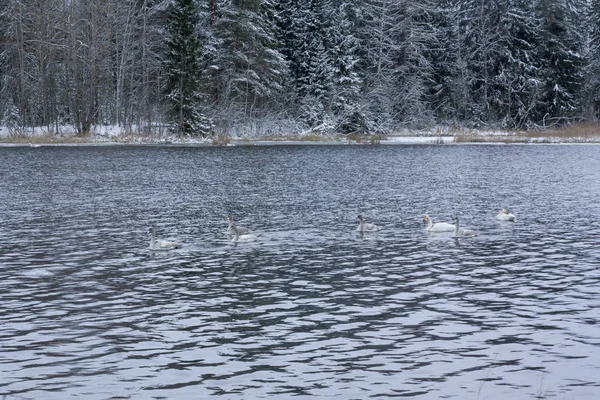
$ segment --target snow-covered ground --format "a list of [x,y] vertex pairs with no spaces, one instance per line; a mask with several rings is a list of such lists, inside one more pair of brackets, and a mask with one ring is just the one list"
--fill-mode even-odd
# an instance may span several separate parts
[[[5,126],[0,126],[0,138],[15,138],[19,137],[36,139],[37,138],[43,138],[51,136],[64,137],[69,137],[77,135],[75,129],[71,126],[59,126],[58,128],[55,126],[44,126],[29,128],[25,128],[24,132],[17,132]],[[103,138],[112,138],[121,135],[124,129],[122,127],[111,125],[100,125],[94,127],[91,133],[93,136]]]
[[[100,125],[94,127],[90,135],[84,138],[77,136],[73,127],[63,126],[57,128],[40,127],[30,128],[18,135],[6,127],[0,125],[0,145],[8,146],[37,144],[42,145],[104,145],[127,144],[166,144],[189,145],[210,145],[214,144],[241,145],[328,144],[357,144],[356,140],[350,140],[346,137],[316,137],[312,135],[300,136],[296,134],[282,135],[276,138],[244,137],[238,136],[228,137],[218,143],[213,143],[213,139],[193,138],[181,138],[166,133],[150,135],[139,133],[136,127],[123,127],[108,125]],[[600,133],[596,134],[579,136],[571,136],[546,134],[532,135],[495,130],[481,131],[466,130],[452,131],[446,128],[436,128],[431,130],[407,130],[399,131],[376,140],[376,144],[437,144],[470,143],[522,144],[537,143],[600,143]],[[371,144],[370,136],[362,143]]]
[[445,144],[454,142],[454,136],[446,136],[388,136],[386,140],[381,141],[382,144]]

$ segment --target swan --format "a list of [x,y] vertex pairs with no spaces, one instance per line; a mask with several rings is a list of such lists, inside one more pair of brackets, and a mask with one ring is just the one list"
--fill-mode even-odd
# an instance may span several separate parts
[[427,215],[425,215],[422,220],[428,223],[428,225],[426,229],[428,232],[449,232],[455,230],[455,225],[447,223],[441,222],[443,223],[436,223],[434,224],[431,218]]
[[149,247],[150,250],[160,251],[164,250],[168,250],[181,248],[181,244],[177,242],[174,242],[158,239],[155,238],[155,231],[153,227],[150,227],[149,230],[151,237]]
[[31,142],[29,142],[29,147],[35,148],[39,148],[41,146],[38,144],[34,144]]
[[247,233],[247,228],[245,231],[246,233],[242,233],[241,227],[237,227],[233,222],[231,222],[230,233],[232,233],[234,237],[233,236],[232,242],[235,243],[242,242],[240,243],[253,242],[257,240],[256,236]]
[[464,237],[471,237],[476,236],[479,234],[475,231],[466,229],[461,229],[459,225],[459,217],[457,216],[453,218],[453,222],[455,222],[455,227],[453,237],[457,238]]
[[249,230],[246,228],[242,226],[238,226],[234,225],[233,219],[231,215],[229,215],[228,218],[228,230],[227,230],[229,237],[233,237],[234,236],[233,227],[237,228],[238,235],[244,235],[248,234]]
[[359,224],[356,230],[361,233],[366,232],[373,232],[378,230],[379,229],[376,225],[369,223],[365,223],[363,218],[360,214],[357,218],[359,222]]
[[496,215],[496,219],[503,221],[510,221],[514,222],[516,221],[516,217],[507,209],[502,209],[500,213]]

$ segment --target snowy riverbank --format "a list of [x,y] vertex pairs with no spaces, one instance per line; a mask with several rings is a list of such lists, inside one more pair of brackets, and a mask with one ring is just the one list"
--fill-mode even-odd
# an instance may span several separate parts
[[90,135],[83,137],[78,136],[69,128],[61,128],[58,135],[43,128],[32,128],[17,135],[5,127],[0,127],[0,145],[5,147],[14,146],[68,146],[155,145],[194,146],[243,146],[266,145],[354,145],[358,144],[371,145],[459,144],[571,144],[600,143],[600,129],[573,132],[557,131],[537,131],[521,132],[460,130],[454,131],[437,129],[418,131],[404,131],[382,136],[377,135],[354,137],[341,136],[301,135],[294,134],[271,137],[232,137],[227,135],[216,138],[180,138],[173,135],[149,135],[128,131],[112,126],[97,126]]

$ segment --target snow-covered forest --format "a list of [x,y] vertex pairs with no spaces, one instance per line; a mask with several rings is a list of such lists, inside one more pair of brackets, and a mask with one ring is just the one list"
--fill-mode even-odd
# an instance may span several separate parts
[[541,128],[597,119],[600,101],[600,0],[0,0],[0,123],[16,131],[35,126],[47,127],[48,132],[56,132],[63,126],[71,126],[81,135],[86,135],[97,125],[115,125],[149,134],[168,125],[176,134],[197,136],[215,133],[245,132],[267,135],[317,128],[328,132],[390,132],[396,129],[447,126],[511,129]]

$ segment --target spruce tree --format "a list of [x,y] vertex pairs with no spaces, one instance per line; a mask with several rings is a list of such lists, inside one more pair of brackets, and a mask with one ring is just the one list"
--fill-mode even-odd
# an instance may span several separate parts
[[223,108],[234,106],[243,119],[261,114],[268,107],[277,107],[277,98],[282,89],[282,81],[287,73],[287,67],[284,59],[278,48],[272,21],[273,6],[270,1],[260,0],[236,1],[222,6],[212,27],[212,33],[218,50],[212,56],[208,64],[208,71],[216,88],[215,92],[215,102]]
[[166,91],[169,107],[169,115],[173,124],[172,132],[180,136],[208,136],[211,132],[211,124],[201,111],[201,105],[202,97],[200,93],[200,60],[202,49],[198,34],[199,13],[193,0],[175,0],[167,21],[167,53],[165,63],[167,78]]
[[460,93],[464,91],[464,85],[460,85],[460,73],[458,63],[459,57],[457,13],[455,7],[447,2],[440,2],[439,6],[431,14],[431,24],[436,27],[436,32],[430,39],[424,56],[431,64],[431,76],[428,86],[428,96],[433,115],[438,123],[455,123],[460,117],[460,112],[463,108],[464,102],[460,101]]
[[539,73],[539,78],[543,85],[542,94],[536,116],[537,120],[546,128],[550,125],[567,123],[580,116],[579,92],[583,81],[582,75],[584,60],[580,52],[581,46],[584,41],[581,36],[580,29],[582,15],[585,15],[584,4],[576,1],[570,2],[563,0],[540,0],[537,5],[541,26],[540,44],[536,49],[536,57],[542,62]]
[[500,41],[502,45],[493,83],[495,95],[491,100],[491,105],[503,128],[532,128],[535,124],[533,109],[539,106],[541,86],[537,76],[540,64],[534,53],[539,43],[538,21],[535,16],[534,7],[530,0],[508,0],[505,6],[505,11],[500,15],[501,34]]
[[337,119],[336,130],[343,133],[349,133],[358,132],[367,133],[369,128],[366,118],[360,107],[360,97],[363,81],[360,69],[360,44],[356,34],[358,21],[362,18],[361,7],[346,1],[341,1],[337,7],[333,6],[330,10],[328,20],[332,21],[328,36],[331,44],[329,50],[332,66],[333,78],[331,98],[332,110]]
[[361,44],[360,56],[363,64],[362,69],[364,78],[362,107],[368,119],[377,126],[377,130],[386,131],[394,128],[397,121],[396,109],[398,83],[395,78],[399,75],[400,62],[402,58],[403,42],[402,38],[403,26],[399,23],[404,17],[402,4],[398,2],[375,0],[367,0],[362,6],[362,20],[357,29]]
[[591,0],[589,17],[587,23],[588,27],[587,32],[587,58],[588,62],[585,69],[585,75],[587,84],[585,88],[583,99],[586,108],[585,113],[589,120],[597,120],[600,116],[600,0]]
[[282,52],[289,65],[290,77],[294,94],[297,101],[300,118],[310,126],[322,125],[326,120],[327,115],[331,110],[331,97],[333,89],[334,74],[330,50],[330,41],[328,27],[330,21],[326,21],[326,13],[329,2],[317,0],[300,0],[296,1],[280,0],[276,9],[279,13],[278,18],[278,31],[280,40],[283,45]]
[[469,93],[468,105],[465,118],[475,126],[483,126],[496,123],[500,117],[497,113],[497,109],[492,106],[498,95],[495,87],[499,66],[499,61],[504,50],[503,34],[501,22],[501,17],[505,12],[506,2],[489,0],[462,0],[459,7],[461,48],[463,52],[465,64],[468,70],[466,74]]

